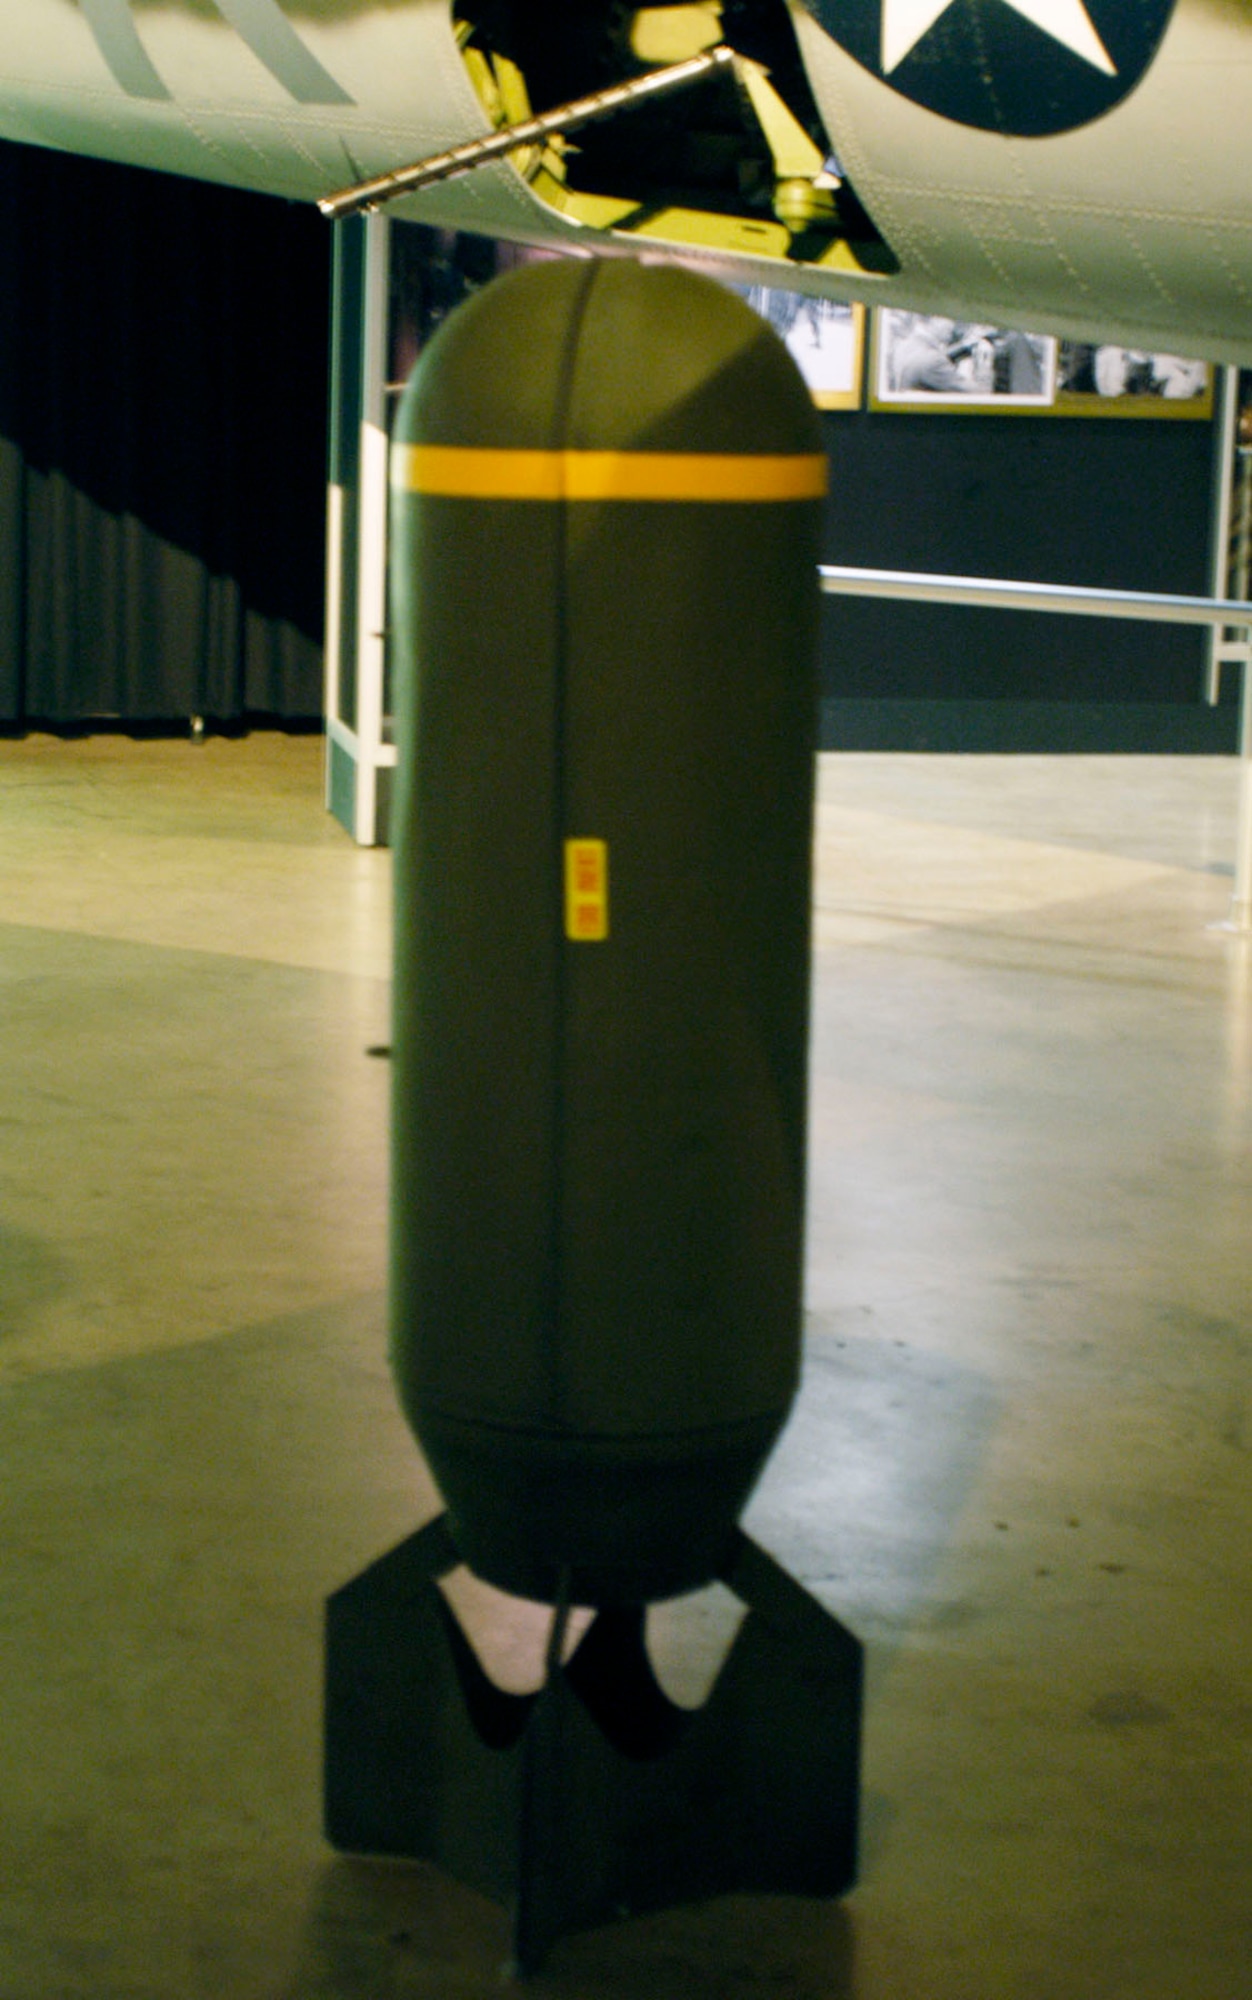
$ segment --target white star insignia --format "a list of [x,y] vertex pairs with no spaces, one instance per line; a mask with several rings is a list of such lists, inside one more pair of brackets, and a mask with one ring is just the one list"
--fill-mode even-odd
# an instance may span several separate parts
[[[1117,72],[1081,0],[1000,0],[1086,62],[1110,76]],[[881,66],[885,76],[893,72],[953,2],[953,0],[883,0],[881,19]]]

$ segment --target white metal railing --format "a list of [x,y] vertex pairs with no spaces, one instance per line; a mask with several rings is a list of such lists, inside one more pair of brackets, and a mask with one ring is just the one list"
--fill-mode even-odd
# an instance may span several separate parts
[[823,593],[832,594],[1152,622],[1165,622],[1238,629],[1243,643],[1237,647],[1241,665],[1239,744],[1241,767],[1234,889],[1227,929],[1252,934],[1252,601],[1076,587],[1018,581],[827,565],[818,572]]

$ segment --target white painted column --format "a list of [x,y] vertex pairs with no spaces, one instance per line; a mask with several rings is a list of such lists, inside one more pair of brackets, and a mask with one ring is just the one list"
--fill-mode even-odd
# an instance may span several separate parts
[[[1210,547],[1210,596],[1218,600],[1228,595],[1239,378],[1239,368],[1230,365],[1219,372],[1218,422],[1216,427]],[[1225,627],[1216,624],[1210,628],[1207,659],[1205,697],[1211,707],[1219,702],[1223,665],[1236,664],[1246,678],[1248,658],[1248,636],[1246,630],[1235,629],[1233,637],[1227,639]]]
[[391,224],[379,213],[336,228],[354,233],[337,242],[332,358],[331,459],[327,514],[326,657],[327,806],[362,846],[386,841],[386,797],[380,774],[395,764],[395,748],[386,740],[385,689],[387,581],[388,427],[386,379]]
[[378,772],[381,764],[394,762],[394,750],[383,744],[387,547],[388,440],[385,386],[390,232],[389,218],[379,213],[366,216],[365,276],[362,321],[362,396],[359,463],[357,591],[357,728],[359,744],[355,834],[359,845],[375,845],[386,831],[380,826]]

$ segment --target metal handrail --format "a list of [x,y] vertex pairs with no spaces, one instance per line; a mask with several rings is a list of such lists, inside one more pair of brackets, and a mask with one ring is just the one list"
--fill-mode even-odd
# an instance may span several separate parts
[[818,571],[824,593],[839,595],[869,595],[879,598],[1158,622],[1252,627],[1252,601],[1215,599],[1179,595],[865,568],[824,565]]
[[1247,650],[1242,663],[1239,726],[1241,770],[1234,886],[1229,921],[1221,927],[1244,935],[1252,934],[1252,601],[1094,588],[820,564],[818,571],[822,591],[827,594],[1087,616],[1236,628],[1242,630]]

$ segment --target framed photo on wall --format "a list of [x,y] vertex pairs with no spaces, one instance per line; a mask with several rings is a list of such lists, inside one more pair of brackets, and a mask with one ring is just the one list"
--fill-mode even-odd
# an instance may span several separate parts
[[755,286],[745,290],[747,302],[779,332],[802,373],[817,406],[824,409],[859,409],[862,396],[865,307],[814,297],[777,287]]
[[1213,370],[1208,364],[1188,358],[1107,344],[1092,344],[1063,340],[1058,343],[1056,411],[1061,414],[1209,419],[1213,411]]
[[1050,337],[941,316],[885,308],[875,310],[870,407],[881,410],[969,410],[1048,409],[1053,402],[1056,379],[1056,341]]

